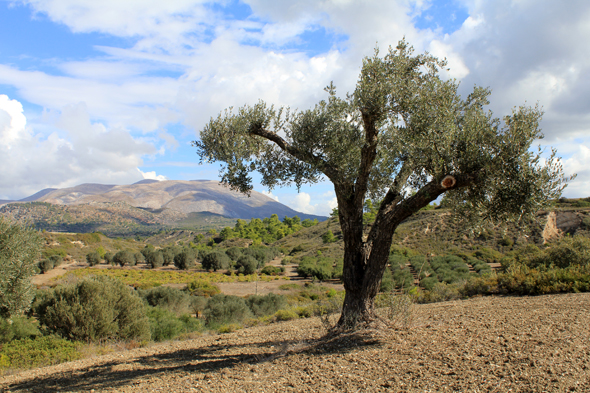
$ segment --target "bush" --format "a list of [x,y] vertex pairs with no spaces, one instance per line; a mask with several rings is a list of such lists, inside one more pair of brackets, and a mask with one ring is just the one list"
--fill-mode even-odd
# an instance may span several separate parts
[[187,289],[193,296],[197,296],[210,297],[218,294],[221,292],[218,286],[205,280],[197,280],[187,283]]
[[306,277],[312,277],[321,281],[324,281],[332,278],[333,272],[333,261],[329,258],[323,258],[303,257],[297,268],[297,272],[299,276]]
[[236,296],[219,294],[210,298],[204,311],[205,318],[208,325],[221,325],[235,323],[240,323],[253,316],[245,300],[242,298]]
[[135,258],[134,254],[129,251],[125,250],[124,250],[117,252],[113,257],[113,262],[123,267],[124,266],[128,265],[130,266],[134,266],[136,262],[135,263]]
[[243,255],[238,258],[235,267],[238,273],[249,275],[255,273],[258,265],[258,261],[253,257],[249,255]]
[[132,339],[149,340],[150,336],[149,323],[142,300],[133,290],[120,281],[104,276],[87,278],[75,284],[60,286],[51,291],[36,305],[35,312],[40,322],[50,331],[72,340],[96,341],[103,339]]
[[290,320],[297,319],[299,318],[299,314],[294,310],[278,310],[274,315],[277,321],[286,321]]
[[139,252],[135,252],[137,253],[134,253],[135,264],[138,264],[143,263],[146,261],[144,256],[143,253]]
[[100,256],[97,251],[92,251],[87,254],[86,255],[86,260],[89,266],[94,266],[99,264],[101,260]]
[[145,253],[146,264],[147,263],[152,269],[162,267],[164,264],[164,260],[163,253],[159,250],[150,250]]
[[0,343],[4,343],[25,338],[32,338],[41,334],[39,330],[37,321],[33,319],[24,317],[13,317],[9,320],[0,318]]
[[53,269],[53,263],[51,260],[47,259],[42,259],[44,260],[39,261],[37,265],[40,273],[43,274],[44,274],[52,269]]
[[11,223],[0,216],[0,317],[8,317],[26,312],[30,307],[34,294],[34,289],[30,279],[35,273],[37,266],[37,260],[39,256],[43,241],[37,232],[20,225]]
[[63,257],[59,255],[53,255],[48,258],[48,259],[52,261],[53,265],[53,268],[55,268],[61,265],[63,261]]
[[432,290],[435,285],[439,283],[438,279],[435,277],[431,276],[423,278],[420,282],[420,284],[424,289],[428,290]]
[[292,256],[297,253],[300,252],[304,251],[304,247],[301,244],[294,247],[293,248],[289,254],[291,256]]
[[590,216],[587,216],[582,219],[581,224],[582,229],[589,230],[590,230]]
[[211,270],[216,271],[220,269],[225,269],[229,268],[230,264],[230,260],[228,256],[223,252],[219,251],[215,251],[208,254],[203,258],[202,263],[202,267],[207,270]]
[[149,318],[151,337],[153,341],[161,341],[173,339],[184,332],[184,325],[180,319],[179,319],[170,311],[160,307],[149,307],[147,314]]
[[139,294],[150,306],[165,309],[177,315],[181,315],[190,311],[191,296],[187,292],[171,287],[160,286],[147,290],[140,290]]
[[546,250],[543,254],[534,256],[529,259],[528,266],[535,267],[543,265],[548,267],[553,266],[559,268],[565,268],[571,266],[590,266],[590,239],[580,236],[566,237]]
[[181,270],[187,270],[195,267],[196,260],[196,254],[192,249],[186,248],[179,253],[174,256],[174,263],[175,267]]
[[329,243],[336,242],[337,240],[337,238],[336,238],[331,230],[328,230],[327,232],[322,235],[322,240],[324,244]]
[[238,247],[232,247],[230,248],[229,248],[225,251],[232,261],[237,261],[238,259],[242,254],[242,249]]
[[272,266],[268,265],[270,266],[266,266],[261,270],[261,274],[269,275],[270,276],[274,276],[282,274],[284,272],[284,268],[273,266]]
[[287,305],[286,296],[270,293],[264,296],[254,295],[249,296],[246,300],[247,305],[255,316],[259,317],[273,314]]
[[82,355],[78,350],[78,345],[67,340],[53,336],[44,336],[46,337],[27,338],[13,341],[2,345],[0,349],[0,368],[7,368],[22,369],[40,367],[79,359]]
[[109,252],[106,252],[104,256],[105,263],[113,265],[115,264],[114,260],[114,256],[113,253]]

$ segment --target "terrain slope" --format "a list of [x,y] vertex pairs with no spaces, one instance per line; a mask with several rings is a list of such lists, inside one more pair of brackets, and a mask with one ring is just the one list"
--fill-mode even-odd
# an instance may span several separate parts
[[396,328],[384,328],[328,339],[319,319],[305,319],[254,327],[227,334],[203,336],[193,340],[170,342],[24,372],[0,379],[0,389],[7,391],[57,392],[62,391],[147,392],[155,391],[176,392],[196,391],[211,392],[419,392],[430,391],[457,392],[588,392],[590,388],[590,294],[566,294],[534,297],[483,297],[466,300],[415,306],[407,328],[399,320]]

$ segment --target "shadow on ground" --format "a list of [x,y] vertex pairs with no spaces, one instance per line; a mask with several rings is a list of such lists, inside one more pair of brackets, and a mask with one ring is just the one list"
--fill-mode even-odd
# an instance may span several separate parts
[[333,336],[328,336],[304,342],[291,340],[248,343],[236,345],[226,344],[215,344],[204,347],[136,357],[131,363],[124,360],[97,364],[72,370],[34,378],[6,386],[8,391],[56,392],[67,391],[84,391],[122,388],[126,386],[131,386],[147,379],[157,379],[160,375],[173,373],[182,374],[199,374],[215,373],[242,364],[256,364],[272,361],[296,353],[306,353],[316,355],[347,352],[359,347],[374,345],[379,345],[380,341],[373,336],[358,332]]

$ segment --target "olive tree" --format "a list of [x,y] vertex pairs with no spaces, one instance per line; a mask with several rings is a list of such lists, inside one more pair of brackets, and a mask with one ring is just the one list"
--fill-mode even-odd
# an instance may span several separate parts
[[43,240],[36,231],[8,221],[0,216],[0,317],[8,317],[22,313],[29,309],[34,295],[34,288],[30,279],[34,275]]
[[[233,189],[248,194],[252,188],[251,172],[259,171],[262,185],[270,188],[292,184],[298,186],[327,179],[333,183],[344,244],[343,282],[346,292],[339,324],[343,326],[371,320],[375,317],[374,302],[387,262],[393,234],[400,223],[447,192],[455,212],[473,223],[491,221],[523,220],[544,206],[549,198],[557,198],[565,185],[561,164],[554,150],[543,159],[541,149],[532,152],[531,145],[542,136],[539,126],[542,113],[539,107],[520,106],[499,120],[486,107],[491,90],[476,86],[465,99],[458,94],[458,81],[444,79],[439,74],[447,63],[428,54],[417,54],[404,40],[382,57],[377,49],[373,56],[365,58],[355,90],[343,98],[338,97],[333,83],[326,88],[327,98],[308,110],[298,111],[270,106],[261,101],[237,109],[229,108],[211,120],[201,131],[199,140],[193,143],[202,162],[224,161],[221,181]],[[381,201],[373,226],[363,226],[363,206],[367,198]]]

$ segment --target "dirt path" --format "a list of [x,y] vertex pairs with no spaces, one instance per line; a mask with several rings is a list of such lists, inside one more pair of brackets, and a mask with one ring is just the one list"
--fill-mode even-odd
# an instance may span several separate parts
[[343,336],[335,339],[322,339],[324,331],[318,319],[305,319],[251,328],[220,336],[203,336],[193,340],[167,343],[20,373],[0,379],[0,389],[7,391],[59,392],[63,391],[150,392],[436,392],[590,392],[590,294],[568,294],[533,297],[481,297],[468,300],[416,306],[409,329],[385,329]]

